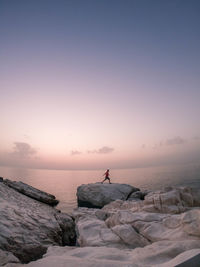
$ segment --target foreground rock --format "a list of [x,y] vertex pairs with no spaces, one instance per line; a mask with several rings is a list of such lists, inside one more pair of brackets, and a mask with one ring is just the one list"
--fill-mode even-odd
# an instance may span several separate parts
[[[22,266],[33,267],[61,267],[65,266],[70,267],[80,266],[85,267],[145,267],[173,267],[178,264],[183,263],[187,261],[192,259],[200,254],[200,249],[196,249],[196,247],[200,247],[198,243],[194,241],[190,242],[186,241],[185,243],[181,242],[174,242],[165,241],[161,242],[155,242],[154,244],[146,246],[145,248],[137,248],[133,250],[123,250],[115,248],[101,247],[86,247],[82,248],[62,247],[49,247],[47,252],[42,259],[36,261]],[[23,265],[14,264],[5,267],[19,267]],[[198,265],[185,265],[188,266],[200,266]],[[198,259],[195,261],[198,263]]]
[[[40,258],[46,251],[49,245],[72,245],[75,241],[74,222],[72,218],[66,214],[63,214],[54,208],[26,196],[9,187],[5,183],[0,183],[0,248],[5,252],[10,252],[22,262],[28,262]],[[0,262],[2,262],[5,257],[5,255],[0,254]]]
[[[122,265],[118,262],[119,266],[142,266],[166,266],[171,267],[170,263],[184,261],[186,257],[179,254],[190,255],[186,253],[189,250],[199,251],[200,245],[200,197],[199,190],[186,187],[175,188],[169,187],[162,190],[146,194],[143,201],[136,197],[141,194],[134,194],[127,200],[118,200],[111,202],[100,210],[96,209],[80,208],[74,211],[73,215],[76,221],[77,243],[82,247],[95,247],[119,249],[126,251],[131,248],[131,254],[133,257],[129,263],[123,261]],[[99,262],[97,266],[103,266]],[[110,266],[107,261],[106,266]]]
[[113,227],[108,227],[107,223],[106,223],[109,217],[107,219],[107,214],[102,213],[102,211],[97,209],[96,210],[92,209],[82,208],[77,209],[73,214],[76,219],[77,243],[80,247],[91,246],[104,246],[125,249],[130,248],[143,247],[151,243],[141,235],[136,232],[134,228],[130,225],[117,225]]
[[77,188],[77,194],[78,206],[81,207],[97,208],[101,208],[105,205],[117,199],[124,200],[125,200],[129,197],[131,193],[138,191],[139,191],[139,189],[127,184],[115,184],[117,183],[110,184],[106,184],[96,183],[94,184],[86,184],[82,185]]
[[5,251],[4,251],[0,249],[0,262],[1,266],[3,266],[7,264],[8,263],[20,263],[19,259],[12,254],[11,252]]
[[103,246],[119,248],[130,248],[143,247],[149,244],[159,241],[181,241],[183,242],[191,240],[192,241],[197,240],[200,244],[200,209],[198,208],[191,210],[181,214],[163,214],[143,212],[133,212],[129,210],[120,210],[114,213],[99,214],[98,210],[92,213],[86,209],[81,212],[79,207],[79,211],[73,214],[76,218],[77,241],[79,245],[83,247],[88,246]]
[[[74,237],[73,226],[73,220],[68,215],[60,213],[51,207],[31,199],[18,193],[0,182],[0,196],[4,201],[1,207],[3,221],[0,225],[0,244],[3,251],[2,258],[6,267],[20,267],[24,266],[33,267],[61,267],[65,266],[72,267],[81,265],[83,267],[131,267],[161,267],[186,266],[198,266],[200,257],[200,194],[198,190],[187,187],[173,188],[169,187],[155,192],[143,193],[128,185],[108,185],[97,184],[81,186],[76,196],[81,196],[83,203],[98,207],[98,209],[82,207],[75,209],[72,214],[75,221],[78,247],[60,246],[69,244]],[[21,261],[21,256],[36,259],[36,251],[42,258],[24,265],[17,263],[16,255]],[[11,251],[6,260],[5,256],[5,250]],[[93,197],[95,202],[87,202]],[[22,230],[19,222],[23,222],[23,230]],[[30,213],[27,207],[25,201],[30,208]],[[27,251],[22,250],[24,245]],[[16,252],[18,246],[20,253]],[[23,235],[23,241],[19,240]],[[105,207],[99,209],[100,205]],[[105,206],[105,202],[110,203]]]
[[59,201],[55,199],[55,196],[42,191],[35,188],[31,186],[20,181],[19,182],[13,181],[6,179],[2,181],[8,186],[23,194],[39,201],[47,204],[53,206],[57,205],[59,202]]

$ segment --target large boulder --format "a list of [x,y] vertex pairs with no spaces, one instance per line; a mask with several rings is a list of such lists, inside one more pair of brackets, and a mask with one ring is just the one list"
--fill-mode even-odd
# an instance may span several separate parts
[[139,189],[127,184],[116,184],[118,183],[108,184],[94,183],[92,184],[86,184],[82,185],[77,188],[77,194],[78,206],[81,207],[97,208],[101,208],[105,205],[113,201],[118,199],[122,200],[126,200],[129,196],[130,194],[134,192],[139,191]]
[[74,243],[75,235],[75,225],[73,219],[66,214],[63,214],[54,208],[46,204],[37,201],[24,195],[2,183],[0,183],[0,249],[10,252],[22,262],[28,262],[40,258],[46,251],[49,245],[70,245]]
[[77,244],[82,247],[104,246],[124,249],[140,247],[143,247],[151,243],[136,231],[130,224],[117,225],[113,227],[109,227],[109,226],[106,222],[109,215],[101,210],[97,209],[83,208],[78,208],[72,213],[75,218],[76,224]]
[[2,180],[6,185],[23,194],[39,201],[47,204],[53,206],[57,205],[59,202],[56,198],[55,200],[55,196],[48,193],[44,192],[29,185],[20,181],[18,182],[9,180],[9,179]]
[[77,241],[78,245],[83,247],[90,246],[96,246],[119,247],[124,247],[119,237],[110,229],[106,226],[105,222],[94,217],[88,217],[80,217],[76,224],[77,238],[78,236]]

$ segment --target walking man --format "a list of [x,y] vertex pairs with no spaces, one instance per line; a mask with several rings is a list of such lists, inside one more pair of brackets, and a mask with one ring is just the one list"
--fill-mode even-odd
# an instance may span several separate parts
[[101,182],[103,185],[104,181],[108,180],[109,182],[109,184],[111,184],[109,176],[109,169],[107,169],[105,173],[102,175],[105,176],[105,179]]

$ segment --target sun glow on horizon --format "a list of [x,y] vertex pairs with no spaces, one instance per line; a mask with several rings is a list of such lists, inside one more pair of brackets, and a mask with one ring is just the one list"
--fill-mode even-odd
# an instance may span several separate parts
[[0,69],[0,120],[1,126],[0,149],[0,165],[40,168],[72,169],[105,168],[109,165],[113,168],[123,168],[195,161],[199,161],[200,151],[200,126],[199,121],[200,107],[199,103],[200,95],[199,84],[200,56],[198,52],[200,44],[199,26],[199,3],[180,2],[178,10],[175,3],[167,2],[149,4],[138,1],[129,1],[125,3],[118,1],[110,3],[103,1],[80,1],[69,4],[63,0],[59,5],[53,1],[48,1],[48,9],[44,1],[20,0],[21,4],[0,1],[0,21],[2,28],[0,47],[1,64]]

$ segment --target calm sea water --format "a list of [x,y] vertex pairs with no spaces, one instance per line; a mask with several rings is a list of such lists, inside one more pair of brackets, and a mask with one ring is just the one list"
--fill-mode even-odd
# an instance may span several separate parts
[[[76,191],[78,186],[82,184],[99,182],[103,179],[102,175],[104,171],[102,170],[80,171],[58,170],[48,170],[26,169],[0,167],[0,176],[17,181],[22,181],[37,188],[57,196],[55,197],[60,200],[60,202],[57,208],[63,211],[68,212],[77,206],[76,199]],[[132,169],[116,169],[110,170],[111,182],[116,183],[126,183],[140,188],[141,189],[154,190],[161,189],[165,186],[172,185],[187,185],[200,188],[200,164],[190,164],[188,165],[169,166],[161,167],[140,168]]]

